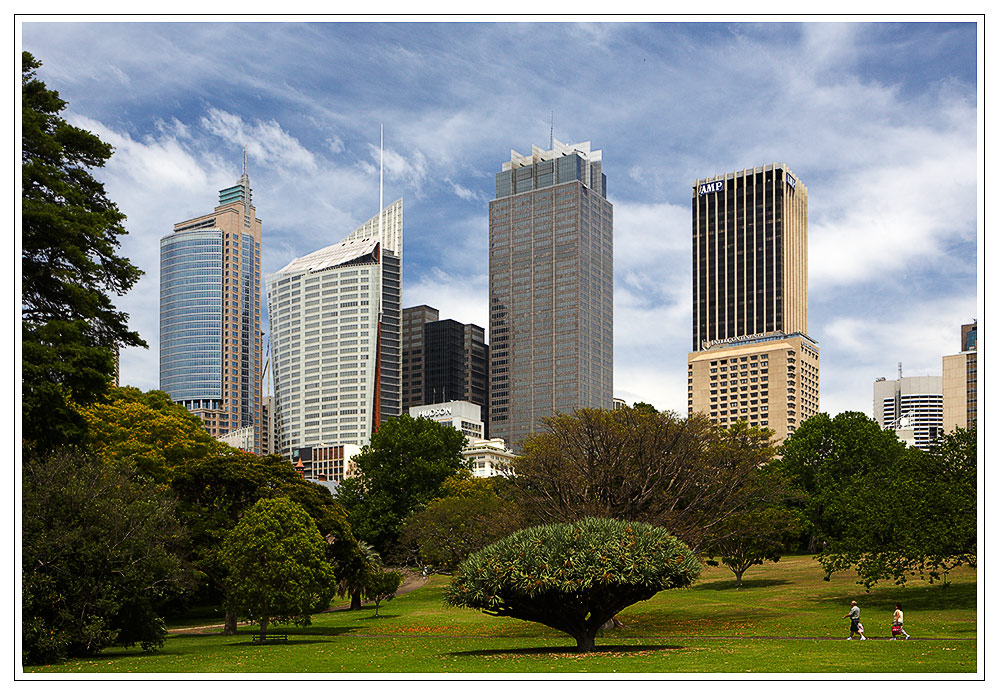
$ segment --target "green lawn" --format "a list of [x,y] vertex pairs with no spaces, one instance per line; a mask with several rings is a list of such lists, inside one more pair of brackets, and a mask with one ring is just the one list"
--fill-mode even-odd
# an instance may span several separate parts
[[[382,605],[377,620],[369,607],[359,612],[337,611],[316,616],[310,628],[271,628],[291,635],[288,644],[254,645],[249,640],[256,627],[247,627],[231,638],[219,634],[171,635],[161,651],[147,654],[138,649],[107,651],[98,659],[75,660],[61,665],[25,669],[29,673],[291,673],[406,673],[715,672],[800,672],[975,673],[977,669],[976,572],[967,568],[956,571],[948,588],[915,581],[904,588],[892,586],[876,587],[869,595],[845,572],[824,583],[821,569],[811,557],[792,557],[748,571],[742,590],[735,590],[733,575],[725,569],[706,567],[701,579],[690,589],[664,592],[621,613],[626,627],[598,635],[596,653],[576,655],[572,638],[542,626],[442,606],[442,591],[449,578],[435,576],[427,586]],[[842,618],[854,598],[860,604],[868,642],[847,641],[849,621]],[[903,602],[910,642],[888,642],[894,601]]]

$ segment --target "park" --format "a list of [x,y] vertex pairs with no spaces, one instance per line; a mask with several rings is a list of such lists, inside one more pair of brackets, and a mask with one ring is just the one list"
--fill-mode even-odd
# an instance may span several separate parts
[[[977,572],[964,566],[951,572],[947,582],[910,581],[903,587],[881,583],[867,594],[851,572],[836,573],[826,583],[821,565],[808,555],[793,555],[749,570],[739,590],[729,569],[708,566],[690,588],[664,591],[621,612],[622,627],[599,632],[594,652],[579,654],[569,636],[535,623],[492,617],[475,610],[444,607],[443,596],[451,577],[434,574],[427,582],[383,605],[377,619],[370,604],[355,612],[337,608],[314,616],[309,627],[283,626],[274,630],[289,636],[287,642],[261,645],[252,642],[258,626],[242,623],[236,636],[224,636],[220,627],[197,628],[220,620],[218,615],[195,616],[168,626],[171,630],[160,651],[112,648],[93,658],[71,659],[63,664],[25,668],[26,674],[78,673],[314,673],[318,674],[397,673],[523,673],[546,674],[569,673],[899,673],[975,674],[977,667]],[[860,604],[868,641],[847,641],[849,621],[842,618],[852,599]],[[910,641],[889,641],[891,616],[896,601],[904,605]]]

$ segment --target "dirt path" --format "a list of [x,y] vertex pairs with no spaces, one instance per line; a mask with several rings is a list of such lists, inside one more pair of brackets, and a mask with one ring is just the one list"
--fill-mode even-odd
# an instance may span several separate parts
[[[402,595],[424,586],[429,578],[414,573],[404,572],[405,578],[397,591],[396,596]],[[224,624],[217,624],[170,629],[167,634],[203,634],[223,629]],[[331,607],[322,612],[326,613],[349,609],[350,602],[348,602]],[[241,626],[249,625],[251,621],[239,621],[236,625]],[[361,605],[368,605],[373,602],[365,601]]]

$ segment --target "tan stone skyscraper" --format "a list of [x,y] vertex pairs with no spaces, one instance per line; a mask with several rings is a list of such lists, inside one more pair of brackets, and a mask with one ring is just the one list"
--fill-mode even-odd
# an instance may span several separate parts
[[219,204],[211,213],[174,224],[173,233],[161,239],[160,298],[160,388],[201,418],[211,435],[220,436],[252,428],[252,450],[260,452],[261,360],[260,285],[261,220],[255,217],[244,152],[243,173],[236,185],[219,191]]
[[943,398],[943,433],[950,433],[957,427],[968,429],[977,426],[977,368],[978,364],[977,341],[977,321],[970,324],[964,324],[961,328],[961,353],[944,356],[942,360]]
[[712,420],[727,425],[740,420],[774,429],[778,443],[819,410],[818,345],[808,335],[807,189],[784,164],[777,163],[698,180],[692,190],[693,304],[692,351],[688,356],[688,411],[708,414]]

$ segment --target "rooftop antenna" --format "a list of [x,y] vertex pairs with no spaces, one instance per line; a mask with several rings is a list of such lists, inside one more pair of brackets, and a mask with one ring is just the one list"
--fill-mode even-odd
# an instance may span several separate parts
[[550,141],[549,150],[553,149],[553,109],[550,113]]
[[901,379],[902,377],[902,361],[898,362],[898,378]]
[[383,155],[384,151],[383,140],[383,124],[380,124],[380,170],[379,193],[379,239],[384,244],[383,213]]
[[245,175],[247,172],[247,148],[244,144],[243,153],[243,166],[242,173]]

